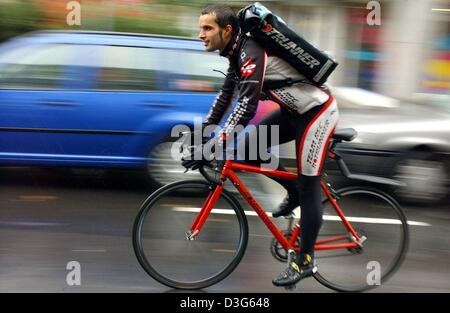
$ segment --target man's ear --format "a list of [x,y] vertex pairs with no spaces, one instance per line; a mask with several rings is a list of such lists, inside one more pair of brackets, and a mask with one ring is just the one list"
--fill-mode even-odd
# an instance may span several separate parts
[[231,25],[227,25],[225,28],[225,31],[226,35],[231,37],[233,33],[233,29]]

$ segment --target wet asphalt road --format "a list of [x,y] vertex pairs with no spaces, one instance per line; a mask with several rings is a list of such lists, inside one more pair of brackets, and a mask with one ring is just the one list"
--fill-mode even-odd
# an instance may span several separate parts
[[[34,168],[0,168],[0,292],[165,292],[173,290],[158,283],[146,274],[137,261],[132,248],[131,235],[132,224],[141,204],[152,191],[144,174],[132,171],[102,170],[57,170]],[[410,227],[410,246],[405,262],[392,279],[374,291],[379,292],[450,292],[450,206],[448,202],[434,207],[416,206],[404,206],[408,219],[428,223],[428,227]],[[258,219],[249,217],[250,235],[249,245],[243,260],[236,270],[227,278],[218,284],[203,290],[207,292],[286,292],[272,286],[271,281],[285,266],[274,259],[268,250],[271,238]],[[77,261],[81,267],[81,286],[68,286],[66,279],[69,272],[66,268],[69,261]],[[302,281],[294,292],[331,292],[313,279]]]

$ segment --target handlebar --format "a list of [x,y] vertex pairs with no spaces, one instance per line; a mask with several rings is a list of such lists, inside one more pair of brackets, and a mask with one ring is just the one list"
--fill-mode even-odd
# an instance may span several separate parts
[[[222,185],[223,182],[222,179],[211,176],[205,169],[205,167],[208,167],[208,163],[198,168],[199,171],[202,176],[209,182],[216,185]],[[191,146],[189,145],[191,144],[189,140],[188,135],[192,132],[181,132],[184,137],[184,141],[181,141],[181,144],[179,150],[182,155],[183,155],[183,151],[189,151]],[[224,161],[222,165],[220,163],[221,161],[216,160],[219,164],[214,171],[221,173],[221,168],[223,167]]]
[[[223,184],[223,180],[219,177],[220,178],[213,177],[205,170],[205,166],[207,165],[204,165],[199,168],[199,171],[204,178],[208,181],[216,185],[221,185]],[[222,166],[218,166],[215,170],[216,171],[221,172],[217,170],[220,168],[222,168]],[[218,160],[217,162],[219,162]]]

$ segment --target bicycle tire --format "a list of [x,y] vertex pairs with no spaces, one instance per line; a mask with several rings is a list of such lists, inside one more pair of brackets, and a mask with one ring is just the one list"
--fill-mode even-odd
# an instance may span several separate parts
[[[400,228],[399,232],[400,236],[400,241],[398,244],[398,250],[392,260],[388,267],[380,276],[380,280],[379,284],[375,284],[363,283],[359,285],[351,286],[347,286],[338,282],[333,282],[333,280],[325,277],[321,271],[321,263],[317,261],[318,271],[314,276],[317,281],[323,285],[336,291],[345,292],[360,292],[375,288],[385,283],[397,271],[404,260],[409,246],[409,232],[407,220],[401,206],[389,195],[384,192],[372,187],[347,187],[336,191],[338,202],[342,203],[344,199],[348,199],[354,195],[369,195],[378,199],[387,205],[387,207],[391,208],[400,222]],[[373,237],[379,235],[373,232],[367,235],[367,242],[368,244]],[[321,203],[325,206],[330,202],[328,198],[325,198]],[[320,255],[321,251],[316,251],[317,256]],[[345,207],[341,207],[345,214],[346,209]],[[345,274],[338,269],[338,274]],[[350,222],[354,228],[355,227],[354,222]],[[361,254],[365,253],[363,244],[363,248]],[[346,262],[345,266],[352,267]],[[347,252],[353,252],[349,248]],[[354,250],[353,254],[358,255]],[[321,232],[324,231],[322,226]]]
[[[234,211],[235,217],[239,226],[239,241],[237,245],[237,250],[229,263],[218,272],[204,279],[191,281],[183,281],[171,278],[166,275],[152,265],[144,249],[142,236],[143,226],[149,213],[154,205],[161,199],[173,193],[178,194],[182,194],[186,197],[192,197],[196,190],[199,193],[206,188],[210,188],[210,184],[204,181],[196,180],[186,180],[172,183],[162,187],[149,196],[143,203],[134,223],[133,230],[133,246],[135,254],[140,264],[147,273],[158,282],[172,288],[189,290],[206,288],[219,282],[231,274],[241,261],[246,249],[248,241],[248,223],[244,211],[236,198],[223,188],[221,196],[231,207]],[[187,195],[186,190],[192,191],[191,195]],[[180,263],[180,268],[184,265]],[[192,241],[186,241],[187,244]]]

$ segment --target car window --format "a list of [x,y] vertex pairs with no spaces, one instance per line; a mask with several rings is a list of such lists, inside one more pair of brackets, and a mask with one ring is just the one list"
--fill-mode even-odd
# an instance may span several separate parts
[[61,78],[63,72],[63,68],[67,61],[71,48],[67,45],[32,45],[25,47],[21,47],[9,50],[0,56],[0,88],[5,89],[51,89],[58,88]]
[[224,79],[223,74],[212,71],[216,69],[226,73],[227,61],[217,55],[194,51],[150,48],[107,46],[103,46],[101,50],[102,59],[99,64],[101,68],[99,76],[98,88],[102,90],[143,90],[207,92],[218,91]]
[[16,48],[0,55],[0,88],[17,89],[55,89],[121,91],[175,91],[214,92],[219,89],[224,79],[224,75],[213,70],[226,71],[228,66],[226,59],[210,53],[199,51],[118,46],[62,44],[47,44]]
[[216,91],[221,87],[225,77],[222,73],[226,73],[228,68],[228,61],[218,55],[213,53],[177,50],[168,50],[166,51],[159,51],[159,53],[164,53],[163,60],[160,70],[167,73],[168,85],[168,90],[182,91],[186,90],[191,91],[207,92]]

